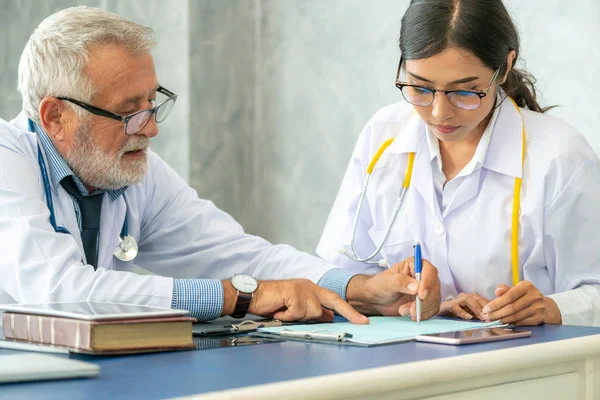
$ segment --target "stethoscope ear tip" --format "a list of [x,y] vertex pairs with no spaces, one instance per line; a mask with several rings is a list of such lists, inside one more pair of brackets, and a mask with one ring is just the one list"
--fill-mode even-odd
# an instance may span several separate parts
[[384,259],[379,260],[378,265],[381,267],[388,267],[388,264],[387,259],[383,258]]

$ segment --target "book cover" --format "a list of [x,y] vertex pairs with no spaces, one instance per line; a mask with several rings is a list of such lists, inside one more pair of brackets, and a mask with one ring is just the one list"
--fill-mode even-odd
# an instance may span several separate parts
[[126,354],[144,352],[194,348],[192,337],[192,324],[196,319],[189,317],[174,317],[148,318],[125,320],[88,321],[68,318],[5,312],[2,317],[4,336],[8,339],[66,347],[74,352],[92,354]]

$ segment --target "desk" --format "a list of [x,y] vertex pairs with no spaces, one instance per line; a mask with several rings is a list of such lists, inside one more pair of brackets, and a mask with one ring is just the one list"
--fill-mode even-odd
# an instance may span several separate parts
[[405,399],[426,398],[441,400],[458,398],[462,400],[522,398],[531,399],[600,399],[600,328],[549,325],[531,328],[533,337],[500,342],[462,346],[451,346],[412,342],[369,348],[290,342],[271,343],[244,347],[99,358],[76,356],[101,365],[100,378],[0,385],[0,397],[15,399],[33,398],[60,399],[96,398],[100,399],[141,398],[167,398],[195,395],[200,399],[236,398],[241,399],[305,399],[309,398],[332,399],[368,398],[373,399]]

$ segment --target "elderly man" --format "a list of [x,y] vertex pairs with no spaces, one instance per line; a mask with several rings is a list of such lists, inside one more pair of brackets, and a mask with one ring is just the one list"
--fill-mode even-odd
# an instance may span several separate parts
[[[244,231],[230,216],[216,208],[210,201],[199,199],[194,191],[148,147],[151,138],[158,134],[157,124],[167,118],[178,96],[158,83],[151,51],[154,45],[151,30],[98,8],[77,7],[63,10],[45,19],[32,35],[23,52],[19,67],[19,88],[23,101],[23,112],[11,122],[0,121],[0,302],[103,301],[130,303],[184,309],[200,320],[210,320],[226,314],[242,318],[247,312],[287,320],[331,320],[335,311],[356,323],[368,323],[368,319],[360,313],[415,316],[414,295],[424,300],[422,319],[435,315],[439,308],[439,282],[435,268],[425,263],[421,285],[411,277],[411,259],[375,276],[352,275],[324,261],[284,245],[273,245]],[[132,272],[137,265],[155,274],[141,276]]]

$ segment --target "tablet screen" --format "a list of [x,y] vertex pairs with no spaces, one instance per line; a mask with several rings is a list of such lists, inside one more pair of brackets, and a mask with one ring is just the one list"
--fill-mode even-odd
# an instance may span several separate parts
[[0,310],[12,312],[63,317],[90,320],[125,319],[135,318],[156,317],[162,316],[169,317],[182,316],[188,314],[188,311],[121,303],[93,302],[58,302],[54,303],[28,304],[16,304],[0,305]]

